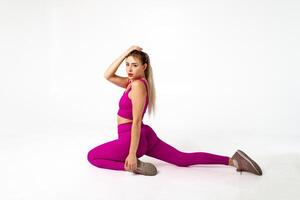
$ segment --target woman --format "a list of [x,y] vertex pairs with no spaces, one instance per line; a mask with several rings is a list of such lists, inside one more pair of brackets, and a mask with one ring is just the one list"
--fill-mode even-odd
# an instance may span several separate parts
[[[151,127],[143,123],[143,116],[148,106],[148,113],[151,114],[155,107],[155,89],[153,79],[153,75],[149,57],[147,53],[143,52],[141,47],[137,46],[132,46],[126,51],[109,66],[105,73],[105,78],[109,81],[125,89],[123,94],[119,101],[119,109],[117,114],[118,130],[118,139],[102,144],[90,150],[87,157],[88,161],[93,165],[97,167],[115,170],[124,170],[138,174],[149,175],[157,175],[157,169],[152,163],[142,162],[139,158],[145,155],[179,166],[185,167],[197,164],[216,164],[229,165],[237,168],[236,170],[241,172],[245,171],[259,175],[263,174],[258,164],[242,151],[238,149],[232,157],[225,156],[202,152],[183,152],[173,147],[160,139]],[[125,58],[126,60],[126,71],[129,77],[121,77],[115,74],[118,68]]]

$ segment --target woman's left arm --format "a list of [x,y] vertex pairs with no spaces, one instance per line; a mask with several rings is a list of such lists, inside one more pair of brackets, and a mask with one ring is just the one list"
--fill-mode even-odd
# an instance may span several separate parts
[[131,94],[132,107],[133,119],[131,130],[131,139],[129,153],[125,161],[125,167],[126,167],[131,170],[135,170],[137,167],[137,155],[136,155],[139,143],[142,122],[142,118],[144,106],[146,102],[146,98],[147,92],[145,87],[143,83],[139,81],[133,81],[131,87],[132,87]]

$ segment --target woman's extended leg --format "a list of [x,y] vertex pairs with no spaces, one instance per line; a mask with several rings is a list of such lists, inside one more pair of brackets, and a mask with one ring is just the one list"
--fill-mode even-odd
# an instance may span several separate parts
[[153,137],[157,137],[156,143],[146,152],[146,155],[156,158],[175,165],[180,166],[186,167],[191,165],[200,164],[216,164],[229,165],[229,161],[230,157],[213,154],[204,152],[190,152],[192,153],[184,152],[180,151],[172,146],[163,141],[154,134],[154,132],[151,128],[152,133],[149,134],[153,136]]

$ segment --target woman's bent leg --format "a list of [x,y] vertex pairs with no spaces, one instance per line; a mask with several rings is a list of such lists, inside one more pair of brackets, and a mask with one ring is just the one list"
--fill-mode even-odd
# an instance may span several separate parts
[[[125,170],[124,166],[126,157],[128,156],[130,145],[130,133],[124,133],[121,138],[111,141],[107,142],[96,147],[89,151],[87,157],[88,161],[96,167],[116,170]],[[137,158],[138,158],[145,154],[147,147],[147,143],[146,138],[141,136],[140,138],[139,145],[137,151]]]
[[229,163],[229,158],[228,156],[224,156],[203,152],[193,152],[189,153],[180,151],[163,141],[159,138],[158,137],[156,142],[150,150],[146,152],[146,155],[150,156],[178,166],[186,167],[191,165],[200,164],[217,164],[228,165]]
[[100,145],[94,148],[88,152],[87,160],[93,165],[97,167],[102,168],[117,170],[125,170],[124,167],[124,161],[127,155],[127,144],[123,141],[122,141],[118,139]]

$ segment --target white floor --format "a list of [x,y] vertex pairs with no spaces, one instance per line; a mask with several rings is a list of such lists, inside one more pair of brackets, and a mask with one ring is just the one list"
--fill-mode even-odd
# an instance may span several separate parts
[[[21,138],[19,133],[6,138],[2,138],[0,142],[0,149],[1,163],[0,168],[1,186],[0,198],[5,200],[18,199],[65,199],[117,199],[205,199],[281,199],[298,199],[300,195],[300,154],[297,145],[299,138],[273,137],[264,137],[259,140],[249,138],[233,139],[228,137],[218,143],[214,143],[215,147],[220,147],[220,151],[208,149],[209,141],[213,140],[213,136],[203,135],[203,140],[199,143],[204,145],[201,150],[205,149],[207,144],[207,152],[218,153],[231,156],[235,149],[240,148],[259,163],[263,171],[263,176],[258,176],[245,172],[241,174],[232,167],[219,165],[195,165],[187,167],[179,167],[144,155],[141,160],[153,162],[157,167],[159,173],[155,176],[143,176],[127,172],[96,168],[86,161],[86,152],[95,145],[107,141],[113,137],[103,139],[103,135],[96,133],[90,133],[32,134],[24,134]],[[182,150],[195,148],[195,143],[191,141],[178,143],[174,140],[171,144]]]
[[[190,200],[300,200],[300,92],[300,61],[299,57],[300,47],[300,1],[272,1],[268,0],[252,1],[188,1],[184,0],[144,1],[130,0],[124,1],[18,0],[10,1],[1,0],[0,5],[0,57],[0,200],[163,200],[167,199]],[[151,123],[158,136],[170,144],[185,152],[201,151],[230,156],[238,149],[243,150],[259,164],[263,171],[263,177],[245,172],[241,174],[232,167],[223,165],[195,165],[187,167],[179,167],[144,155],[140,160],[153,162],[158,167],[158,174],[153,177],[139,175],[128,172],[97,168],[86,161],[89,149],[118,137],[115,129],[110,128],[116,121],[119,99],[125,90],[114,86],[102,76],[114,59],[132,45],[138,45],[149,54],[153,71],[157,100],[157,113]],[[116,74],[127,77],[124,62]]]

